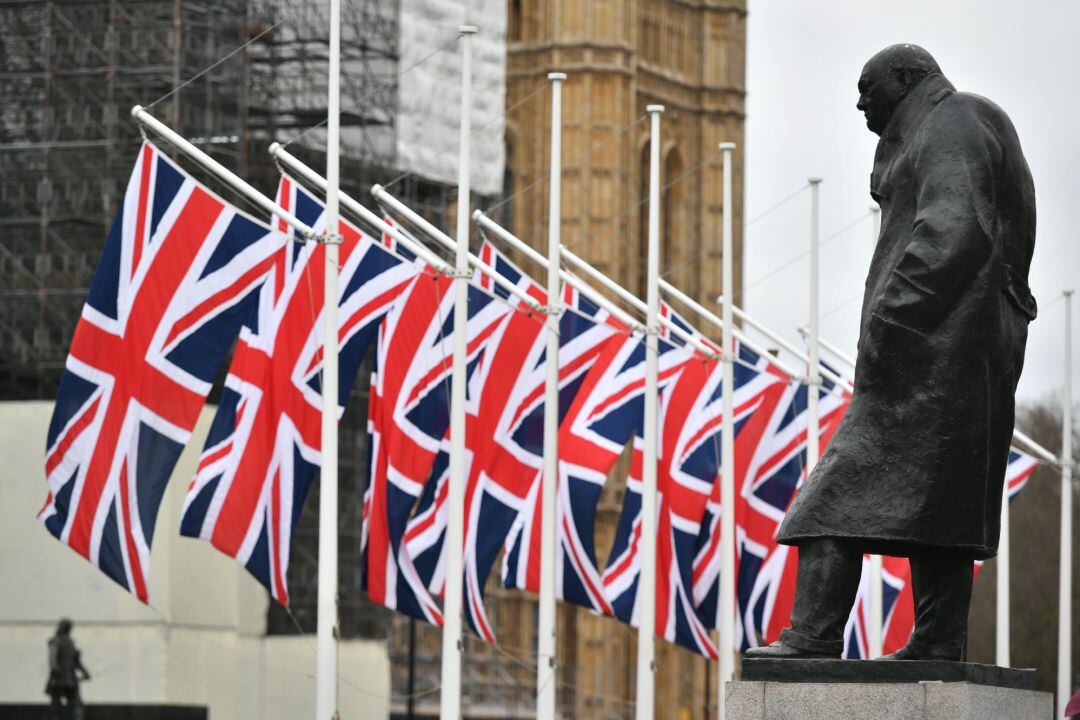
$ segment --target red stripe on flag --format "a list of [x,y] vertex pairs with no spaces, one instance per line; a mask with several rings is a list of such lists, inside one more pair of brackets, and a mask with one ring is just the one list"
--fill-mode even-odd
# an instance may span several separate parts
[[149,190],[153,159],[153,147],[147,143],[143,145],[143,155],[137,209],[137,219],[133,234],[131,272],[131,278],[136,273],[140,260],[147,233],[146,220]]

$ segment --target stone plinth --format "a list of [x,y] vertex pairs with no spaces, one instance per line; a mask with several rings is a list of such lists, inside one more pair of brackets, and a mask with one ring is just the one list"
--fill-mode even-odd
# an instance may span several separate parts
[[791,683],[755,681],[727,682],[725,689],[725,720],[732,720],[911,720],[1053,720],[1052,695],[1048,693],[965,683],[924,682],[912,683]]
[[841,720],[871,718],[878,720],[1053,720],[1052,694],[1034,691],[1035,671],[965,663],[814,660],[748,660],[743,661],[742,681],[728,683],[725,688],[725,720]]
[[743,661],[741,679],[748,681],[810,683],[911,683],[935,681],[949,683],[962,682],[1016,689],[1035,690],[1035,669],[1009,668],[984,664],[943,661],[904,661],[813,659],[760,659],[748,658]]

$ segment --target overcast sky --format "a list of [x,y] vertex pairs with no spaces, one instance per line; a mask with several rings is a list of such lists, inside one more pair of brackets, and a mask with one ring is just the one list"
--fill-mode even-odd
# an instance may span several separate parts
[[[798,339],[795,327],[808,320],[808,257],[774,273],[775,269],[808,250],[809,238],[809,191],[804,191],[780,208],[764,214],[816,175],[825,179],[821,187],[821,237],[832,238],[821,248],[821,335],[853,354],[857,339],[861,292],[873,246],[868,185],[877,137],[868,131],[858,110],[856,83],[865,60],[887,45],[909,41],[927,48],[957,89],[984,95],[1000,105],[1012,118],[1034,177],[1038,217],[1037,240],[1030,281],[1041,312],[1031,327],[1025,368],[1018,393],[1021,401],[1044,397],[1062,388],[1064,307],[1060,292],[1080,285],[1080,230],[1075,218],[1080,211],[1080,83],[1080,3],[1064,0],[1035,0],[1023,3],[994,0],[749,0],[746,203],[746,309],[791,339]],[[1080,343],[1080,299],[1074,301],[1074,347]],[[1080,385],[1080,351],[1074,351],[1074,381]]]

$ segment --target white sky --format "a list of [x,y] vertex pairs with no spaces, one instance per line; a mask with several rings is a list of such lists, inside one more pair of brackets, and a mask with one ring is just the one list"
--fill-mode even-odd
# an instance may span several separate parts
[[[746,309],[791,340],[799,340],[795,327],[808,321],[809,263],[806,257],[771,275],[772,270],[807,251],[809,244],[809,190],[757,220],[753,220],[804,185],[810,175],[825,178],[821,188],[821,236],[824,240],[865,214],[862,220],[821,247],[821,335],[853,355],[857,338],[861,293],[873,246],[868,185],[877,137],[867,130],[858,110],[856,83],[865,60],[887,45],[908,41],[927,48],[957,89],[984,95],[1001,106],[1012,117],[1034,177],[1038,218],[1037,240],[1030,281],[1039,305],[1039,318],[1031,325],[1025,368],[1017,396],[1025,401],[1060,392],[1063,381],[1064,288],[1080,288],[1080,235],[1071,219],[1080,209],[1080,41],[1080,3],[1064,0],[1034,0],[1023,3],[981,0],[749,0],[746,198]],[[1074,299],[1074,347],[1080,343],[1080,300]],[[1073,350],[1075,382],[1080,383],[1080,351]]]

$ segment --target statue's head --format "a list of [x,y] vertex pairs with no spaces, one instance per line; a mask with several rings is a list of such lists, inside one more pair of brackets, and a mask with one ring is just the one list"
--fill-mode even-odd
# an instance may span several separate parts
[[900,44],[890,46],[879,52],[866,63],[858,82],[860,97],[856,107],[865,114],[868,129],[877,134],[881,134],[898,106],[907,94],[931,74],[940,74],[940,69],[933,57],[923,48],[910,44]]
[[66,618],[64,618],[59,621],[56,631],[58,635],[69,635],[71,631],[73,626],[72,621]]

